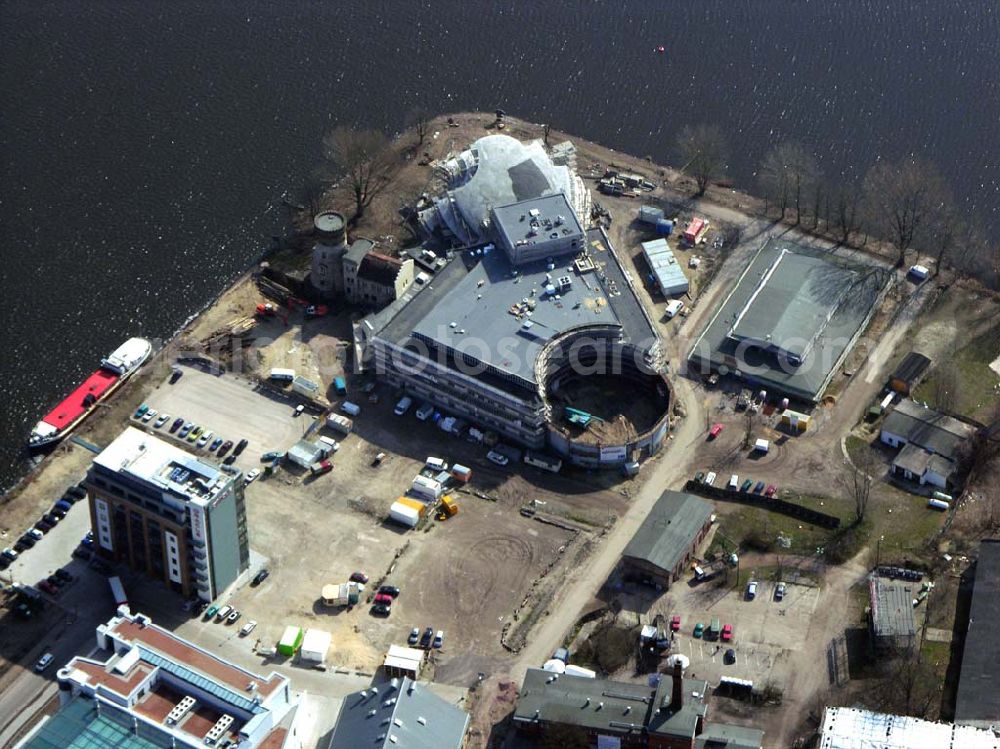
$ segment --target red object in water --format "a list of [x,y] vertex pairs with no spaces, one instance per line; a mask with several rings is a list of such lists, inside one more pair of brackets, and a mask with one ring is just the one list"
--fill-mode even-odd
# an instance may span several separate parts
[[661,54],[665,53],[665,47],[661,45],[655,48],[655,51]]
[[120,379],[118,374],[102,368],[94,372],[79,386],[41,420],[47,424],[61,430],[69,426],[88,410],[95,402],[99,401],[114,384]]

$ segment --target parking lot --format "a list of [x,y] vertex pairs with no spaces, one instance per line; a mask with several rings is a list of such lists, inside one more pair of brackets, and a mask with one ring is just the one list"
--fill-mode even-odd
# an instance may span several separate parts
[[[753,681],[756,686],[771,681],[780,687],[787,683],[792,674],[791,660],[801,661],[801,653],[815,646],[820,663],[825,663],[823,654],[828,643],[822,638],[811,645],[810,636],[814,613],[820,601],[821,590],[809,584],[786,583],[785,595],[781,601],[775,599],[775,581],[759,578],[756,596],[751,601],[746,597],[746,584],[734,589],[735,574],[733,570],[727,582],[720,578],[696,584],[686,580],[676,582],[669,592],[651,603],[649,618],[658,613],[668,617],[681,615],[681,629],[675,636],[671,652],[680,652],[690,659],[690,672],[716,685],[723,676]],[[729,643],[709,635],[709,625],[716,618],[721,626],[732,625],[733,635]],[[729,648],[735,652],[735,663],[725,663],[724,656]],[[704,625],[705,634],[699,638],[692,635],[697,623]]]

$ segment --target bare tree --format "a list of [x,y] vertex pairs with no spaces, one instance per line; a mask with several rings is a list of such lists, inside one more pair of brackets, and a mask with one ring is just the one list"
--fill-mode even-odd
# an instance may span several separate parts
[[841,183],[832,189],[833,221],[842,244],[848,243],[851,234],[859,231],[862,227],[863,214],[862,207],[862,191],[857,185],[849,183]]
[[703,196],[710,183],[724,173],[727,159],[728,145],[722,131],[718,126],[702,124],[697,126],[685,126],[680,132],[677,138],[677,148],[684,165],[683,169],[689,171],[695,179],[698,187],[697,196]]
[[406,119],[408,126],[413,129],[414,133],[417,137],[417,142],[414,147],[419,149],[424,143],[430,129],[430,119],[424,109],[418,107],[411,110]]
[[796,223],[800,223],[802,218],[803,197],[818,184],[819,170],[815,156],[798,143],[786,142],[775,147],[765,156],[760,168],[758,178],[767,197],[773,197],[780,207],[780,215],[783,220],[789,207],[794,205],[796,212]]
[[892,242],[898,251],[897,266],[904,264],[906,252],[915,244],[928,238],[927,229],[933,226],[950,201],[949,191],[946,182],[934,165],[909,156],[898,163],[881,162],[872,167],[865,178],[864,193],[875,225],[880,228],[883,238]]
[[844,470],[839,479],[841,486],[847,491],[854,503],[856,523],[860,524],[866,517],[871,497],[871,491],[879,464],[878,459],[871,447],[867,446],[850,460],[845,462]]
[[372,130],[357,130],[341,125],[324,137],[324,155],[330,167],[330,173],[342,176],[351,192],[354,202],[355,213],[351,221],[355,222],[362,216],[371,203],[391,182],[394,161],[387,137],[383,133]]

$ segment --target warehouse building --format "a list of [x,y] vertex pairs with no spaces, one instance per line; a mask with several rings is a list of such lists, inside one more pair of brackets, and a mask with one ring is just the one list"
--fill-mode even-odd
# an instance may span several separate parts
[[681,266],[668,245],[666,240],[661,238],[656,240],[641,243],[644,257],[662,294],[667,297],[688,293],[689,282]]
[[75,657],[58,671],[60,710],[43,722],[18,747],[22,749],[118,748],[123,749],[193,749],[210,746],[250,749],[297,749],[296,729],[297,701],[287,677],[274,672],[266,676],[246,670],[172,634],[143,615],[123,612],[97,628],[97,655]]
[[130,426],[94,459],[84,483],[88,492],[92,527],[98,554],[113,561],[126,563],[133,569],[162,580],[170,588],[187,597],[195,594],[204,601],[212,601],[238,580],[249,567],[249,546],[242,474],[231,475],[173,445]]
[[382,682],[345,697],[327,749],[356,749],[363,747],[374,749],[391,749],[398,747],[409,749],[461,749],[470,721],[469,714],[430,691],[429,686],[406,677],[401,677]]
[[873,649],[878,654],[901,653],[913,647],[916,636],[916,626],[912,603],[917,593],[911,584],[902,581],[892,580],[877,576],[872,576],[869,581],[869,632]]
[[770,240],[759,250],[693,346],[688,359],[695,371],[730,374],[773,393],[812,403],[818,402],[833,376],[881,302],[887,274],[881,268],[858,265],[833,255],[782,240]]
[[684,574],[698,546],[707,534],[712,522],[713,508],[711,503],[689,494],[665,490],[624,550],[622,560],[625,578],[667,589]]
[[996,688],[1000,681],[1000,651],[997,647],[994,635],[1000,616],[1000,539],[985,539],[980,544],[967,633],[965,639],[956,698],[955,723],[989,729],[1000,724],[1000,691]]
[[978,430],[977,426],[923,406],[910,399],[900,401],[884,419],[880,433],[881,442],[891,447],[902,448],[894,460],[891,469],[894,476],[923,485],[927,484],[949,491],[959,483],[959,471],[961,459]]

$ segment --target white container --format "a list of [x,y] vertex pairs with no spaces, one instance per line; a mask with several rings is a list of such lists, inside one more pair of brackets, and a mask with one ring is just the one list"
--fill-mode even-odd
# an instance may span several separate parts
[[440,483],[434,480],[418,474],[414,479],[411,486],[411,493],[419,497],[432,501],[439,500],[442,493],[442,487]]
[[438,472],[448,470],[448,464],[443,459],[432,456],[428,456],[425,461],[426,466]]
[[407,527],[412,528],[418,524],[420,516],[417,510],[409,506],[399,502],[394,502],[391,507],[389,516],[391,520]]
[[294,369],[278,368],[272,368],[269,375],[269,379],[279,382],[292,382],[295,378],[296,374]]
[[942,511],[947,511],[950,507],[949,503],[945,501],[938,499],[933,499],[933,498],[928,501],[928,508],[935,509]]
[[360,414],[360,406],[352,402],[345,401],[341,404],[340,409],[341,411],[351,416],[356,416]]
[[596,672],[592,670],[579,666],[574,665],[566,665],[564,673],[567,675],[571,675],[585,678],[596,679]]

